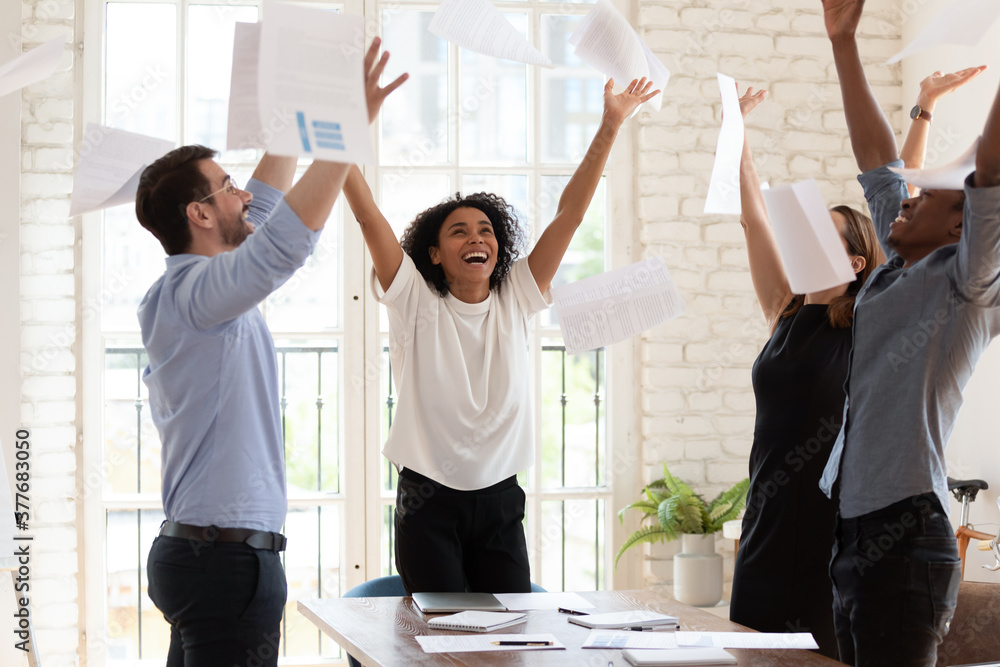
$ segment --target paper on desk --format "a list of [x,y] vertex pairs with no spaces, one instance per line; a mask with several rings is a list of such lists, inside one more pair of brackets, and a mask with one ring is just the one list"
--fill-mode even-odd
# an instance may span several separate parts
[[49,41],[27,52],[0,66],[0,98],[25,86],[44,80],[53,74],[63,53],[67,39],[65,35]]
[[429,25],[430,32],[459,46],[489,56],[553,68],[551,60],[534,48],[495,7],[489,0],[442,0]]
[[853,281],[855,276],[842,241],[815,181],[811,179],[788,185],[771,188],[762,192],[769,217],[792,292],[796,294],[805,294],[827,289]]
[[735,82],[731,77],[718,72],[717,76],[722,99],[722,121],[710,183],[704,209],[705,214],[741,214],[740,166],[744,143],[744,124]]
[[544,593],[502,593],[493,595],[509,610],[516,611],[539,610],[554,610],[559,608],[578,609],[592,608],[595,606],[574,592],[546,592]]
[[[417,635],[416,639],[425,653],[504,651],[547,650],[567,648],[552,634],[495,634],[459,635],[435,635],[431,636]],[[499,646],[492,643],[500,641],[521,641],[552,642],[551,646]]]
[[261,24],[237,22],[235,25],[226,145],[227,150],[237,150],[249,148],[266,148],[266,143],[261,122],[258,94],[258,69],[260,49]]
[[258,83],[260,126],[274,131],[267,150],[275,155],[300,156],[345,163],[362,163],[375,160],[368,127],[368,113],[364,85],[363,58],[365,53],[364,20],[361,16],[349,16],[322,9],[271,2],[261,29]]
[[629,338],[647,329],[678,317],[683,311],[684,303],[662,260],[655,257],[613,271],[595,276],[551,290],[567,353],[573,354],[600,347]]
[[175,147],[174,142],[88,123],[84,136],[85,140],[74,175],[74,182],[69,215],[71,217],[119,205],[134,202],[141,173],[145,167]]
[[916,37],[903,49],[888,60],[887,64],[895,63],[902,59],[941,45],[975,46],[979,44],[1000,15],[1000,4],[995,0],[957,0],[940,11]]
[[660,93],[646,103],[659,111],[662,105],[663,92],[669,80],[670,72],[652,52],[620,12],[607,0],[598,0],[568,41],[575,47],[575,54],[588,64],[616,81],[616,89],[621,89],[633,79],[645,77],[653,82],[652,90],[659,89]]
[[685,647],[743,648],[766,649],[817,649],[818,645],[810,633],[769,633],[747,632],[704,632],[678,631],[674,633],[678,646]]
[[924,189],[940,189],[963,190],[968,175],[975,171],[975,162],[979,144],[981,137],[978,137],[967,151],[950,164],[923,169],[913,169],[890,167],[890,170],[902,176],[908,184]]
[[614,649],[674,649],[679,647],[673,631],[644,631],[640,632],[632,631],[592,630],[583,644],[581,648]]

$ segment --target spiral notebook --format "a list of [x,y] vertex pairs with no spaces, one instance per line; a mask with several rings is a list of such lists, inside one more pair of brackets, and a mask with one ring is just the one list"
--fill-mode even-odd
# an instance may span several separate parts
[[433,629],[456,630],[472,632],[489,632],[494,630],[508,627],[526,621],[525,614],[521,613],[513,613],[474,611],[470,610],[451,615],[433,618],[428,621],[428,626]]

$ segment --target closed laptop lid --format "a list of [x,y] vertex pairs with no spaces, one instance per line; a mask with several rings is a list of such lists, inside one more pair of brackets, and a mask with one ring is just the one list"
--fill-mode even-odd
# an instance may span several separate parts
[[506,611],[506,607],[491,594],[487,593],[470,593],[466,592],[446,593],[419,592],[412,595],[413,600],[423,613],[456,612],[468,610],[497,611]]

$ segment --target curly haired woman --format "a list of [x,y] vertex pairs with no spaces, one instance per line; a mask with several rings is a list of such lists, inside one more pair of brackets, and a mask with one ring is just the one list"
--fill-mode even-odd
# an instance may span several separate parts
[[419,214],[406,230],[400,245],[357,167],[352,170],[343,189],[373,259],[373,292],[389,312],[391,361],[399,390],[399,406],[382,453],[400,469],[395,516],[397,569],[408,592],[434,591],[529,592],[529,562],[522,525],[525,497],[515,478],[533,462],[533,430],[529,388],[528,334],[530,317],[548,306],[544,295],[593,197],[620,126],[638,106],[658,93],[642,78],[615,96],[610,80],[604,89],[604,111],[598,132],[560,198],[557,213],[527,257],[520,257],[524,236],[512,207],[497,195],[482,193],[449,199]]

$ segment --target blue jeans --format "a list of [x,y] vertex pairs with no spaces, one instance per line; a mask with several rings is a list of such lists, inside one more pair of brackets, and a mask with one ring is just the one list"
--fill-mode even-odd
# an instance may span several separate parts
[[278,552],[255,549],[243,543],[205,542],[159,535],[153,542],[147,562],[149,596],[171,626],[171,638],[166,667],[273,667],[277,665],[281,618],[287,594],[287,585]]
[[863,516],[849,519],[838,518],[830,572],[834,588],[834,622],[842,662],[860,667],[888,666],[902,667],[935,665],[938,645],[942,642],[954,613],[960,580],[960,563],[950,523],[933,493],[909,498]]

